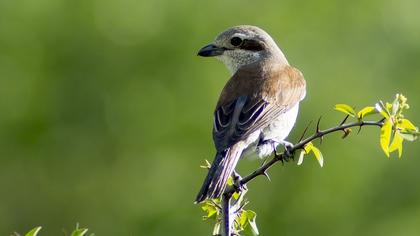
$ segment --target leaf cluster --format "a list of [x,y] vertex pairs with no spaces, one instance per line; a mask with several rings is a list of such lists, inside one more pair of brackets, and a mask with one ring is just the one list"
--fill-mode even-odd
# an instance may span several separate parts
[[[233,222],[228,224],[231,226],[234,235],[238,235],[249,227],[254,234],[258,234],[258,230],[255,222],[256,216],[256,212],[249,210],[245,210],[244,206],[249,202],[243,199],[248,189],[243,189],[246,183],[260,175],[268,177],[267,170],[278,161],[287,161],[291,154],[300,149],[301,150],[297,164],[301,165],[308,154],[313,154],[321,167],[324,165],[324,159],[322,153],[312,142],[316,139],[322,139],[325,135],[339,131],[345,132],[342,138],[348,137],[352,132],[351,128],[355,127],[359,127],[358,134],[363,126],[375,126],[380,127],[379,143],[386,156],[390,158],[390,153],[398,151],[398,156],[401,157],[403,148],[403,141],[412,141],[416,140],[420,133],[417,127],[409,120],[404,115],[405,110],[409,109],[406,97],[400,94],[396,94],[394,101],[390,103],[380,101],[373,106],[367,106],[357,111],[352,106],[345,104],[336,104],[334,109],[347,115],[338,126],[323,130],[319,130],[320,118],[318,121],[315,134],[303,139],[309,126],[305,130],[300,140],[282,154],[275,154],[273,158],[269,161],[244,178],[234,185],[231,177],[226,184],[232,188],[226,188],[225,193],[232,194],[231,204],[229,208],[229,215],[233,218]],[[202,209],[206,214],[203,219],[215,219],[216,223],[213,231],[213,235],[220,235],[222,220],[222,214],[227,212],[222,208],[226,205],[221,203],[221,199],[209,199],[202,203]],[[366,121],[365,118],[372,115],[379,116],[380,121]],[[210,168],[210,163],[206,161],[206,165],[202,166],[204,168]],[[350,118],[356,120],[347,124],[346,121]]]
[[[77,224],[75,229],[74,229],[70,235],[71,236],[87,236],[87,233],[88,229],[86,228],[79,228],[79,225]],[[40,232],[42,228],[43,227],[39,226],[32,229],[24,235],[27,236],[39,236],[39,232]],[[92,233],[88,235],[90,236],[94,236],[96,235]],[[18,233],[14,233],[15,236],[19,236],[19,234]]]
[[380,101],[373,106],[369,106],[362,109],[356,113],[352,107],[346,104],[337,104],[334,109],[340,111],[350,116],[355,117],[360,121],[366,116],[379,113],[383,120],[383,124],[380,131],[380,145],[387,157],[390,157],[390,153],[398,151],[398,157],[401,159],[403,147],[403,140],[412,141],[416,140],[419,134],[418,128],[409,120],[405,118],[403,112],[409,108],[406,97],[401,94],[396,94],[395,100],[391,103]]
[[[233,234],[238,235],[246,230],[251,231],[253,235],[258,235],[259,233],[256,223],[256,218],[257,214],[253,211],[244,209],[244,208],[249,202],[243,198],[248,190],[244,190],[242,191],[233,193],[232,198],[232,204],[230,208],[231,215],[233,216]],[[213,235],[221,235],[222,215],[221,197],[216,199],[208,199],[202,203],[201,208],[205,213],[202,220],[207,220],[211,219],[216,221],[215,225],[213,229]],[[234,182],[231,176],[226,184],[229,186],[233,186]]]

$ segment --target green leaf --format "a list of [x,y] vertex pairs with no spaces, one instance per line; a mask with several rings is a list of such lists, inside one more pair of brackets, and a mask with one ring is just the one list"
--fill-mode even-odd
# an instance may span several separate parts
[[217,208],[214,203],[209,200],[208,200],[204,202],[202,207],[201,208],[206,214],[206,216],[204,216],[204,220],[208,219],[217,214]]
[[217,222],[214,227],[213,230],[213,234],[211,235],[221,235],[219,234],[220,230],[221,224],[220,222]]
[[401,128],[405,130],[412,130],[416,131],[419,129],[407,119],[403,119],[398,123],[397,127]]
[[374,108],[376,107],[368,106],[362,109],[357,113],[357,117],[360,119],[362,119],[366,116],[378,113],[378,111]]
[[310,142],[306,144],[301,152],[298,160],[297,165],[301,165],[303,162],[304,155],[308,154],[311,152],[313,152],[317,160],[321,167],[323,167],[323,156],[319,149],[314,146],[312,142]]
[[240,193],[236,192],[235,191],[232,195],[235,200],[236,200],[240,197]]
[[229,176],[227,181],[227,185],[230,186],[232,186],[234,183],[233,178],[230,176]]
[[386,105],[385,106],[387,111],[390,112],[391,112],[393,105],[387,102],[386,101]]
[[392,124],[392,122],[388,119],[387,118],[384,122],[383,126],[381,127],[380,138],[380,144],[382,149],[388,158],[389,156],[389,146],[391,138]]
[[259,233],[256,223],[256,218],[257,214],[255,212],[251,210],[247,210],[246,212],[248,221],[252,231],[254,234],[255,235],[259,235]]
[[304,156],[306,153],[305,149],[304,151],[303,149],[300,153],[298,160],[297,165],[301,165],[303,162]]
[[312,151],[314,154],[320,166],[323,167],[324,159],[323,161],[323,156],[320,150],[314,146],[312,146]]
[[314,146],[312,142],[308,142],[310,143],[307,143],[304,147],[305,154],[309,154],[312,150],[312,146],[313,148]]
[[398,150],[398,155],[400,159],[402,155],[403,144],[402,146],[403,140],[403,139],[399,133],[400,132],[396,132],[394,136],[393,140],[389,148],[389,152],[394,152],[392,151]]
[[336,110],[344,113],[353,117],[357,116],[356,115],[356,113],[352,107],[346,104],[336,104],[334,108]]
[[31,230],[27,233],[26,232],[25,236],[36,236],[38,233],[42,228],[43,227],[40,226],[36,227]]
[[419,135],[419,133],[417,132],[407,132],[401,131],[399,132],[401,137],[405,140],[410,141],[415,141]]
[[247,211],[242,211],[239,217],[239,226],[240,230],[243,230],[246,226],[248,223],[248,216],[246,212]]
[[211,168],[211,163],[207,160],[205,158],[205,164],[204,165],[200,165],[200,168],[209,169]]
[[84,236],[88,230],[87,228],[81,228],[79,229],[75,229],[71,234],[71,236]]

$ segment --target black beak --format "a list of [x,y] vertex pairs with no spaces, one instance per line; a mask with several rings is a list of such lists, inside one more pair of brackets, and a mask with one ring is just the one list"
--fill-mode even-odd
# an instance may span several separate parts
[[198,56],[206,57],[210,57],[222,55],[225,50],[226,49],[222,48],[216,46],[212,44],[210,44],[200,49],[198,53]]

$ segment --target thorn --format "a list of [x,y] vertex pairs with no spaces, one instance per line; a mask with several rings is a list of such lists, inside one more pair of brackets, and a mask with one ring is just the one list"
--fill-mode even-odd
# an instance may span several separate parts
[[262,174],[263,175],[270,181],[271,181],[271,179],[266,170],[264,170]]
[[357,134],[359,134],[362,128],[363,124],[361,124],[358,129]]
[[320,116],[317,122],[316,131],[318,134],[320,132],[320,128],[319,127],[322,116]]
[[349,117],[349,115],[345,115],[347,116],[343,119],[343,121],[338,125],[341,126],[346,122]]
[[304,130],[303,134],[301,136],[298,142],[302,141],[306,133],[312,122],[312,119],[308,124]]
[[383,118],[378,122],[382,123],[387,119],[385,118]]
[[320,136],[319,140],[320,138],[320,145],[322,145],[324,137],[325,136]]
[[[269,157],[270,156],[266,156],[260,166],[261,167],[265,165],[266,164]],[[276,155],[276,154],[275,153],[275,155]]]

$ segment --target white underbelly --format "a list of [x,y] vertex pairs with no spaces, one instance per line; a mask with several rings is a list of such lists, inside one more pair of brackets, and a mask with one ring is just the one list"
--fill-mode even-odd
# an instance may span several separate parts
[[266,127],[263,129],[262,134],[264,140],[270,139],[271,140],[282,141],[288,136],[294,125],[298,114],[299,104],[296,104],[295,106],[286,112],[280,115],[275,119]]
[[260,157],[264,157],[271,154],[274,150],[273,145],[269,144],[265,145],[261,145],[257,148],[260,139],[265,140],[271,140],[275,141],[275,146],[282,142],[288,136],[294,125],[298,114],[299,104],[296,104],[293,108],[275,118],[270,124],[262,129],[255,132],[247,139],[249,146],[244,152],[243,156],[246,158],[247,157],[255,156],[256,153]]

